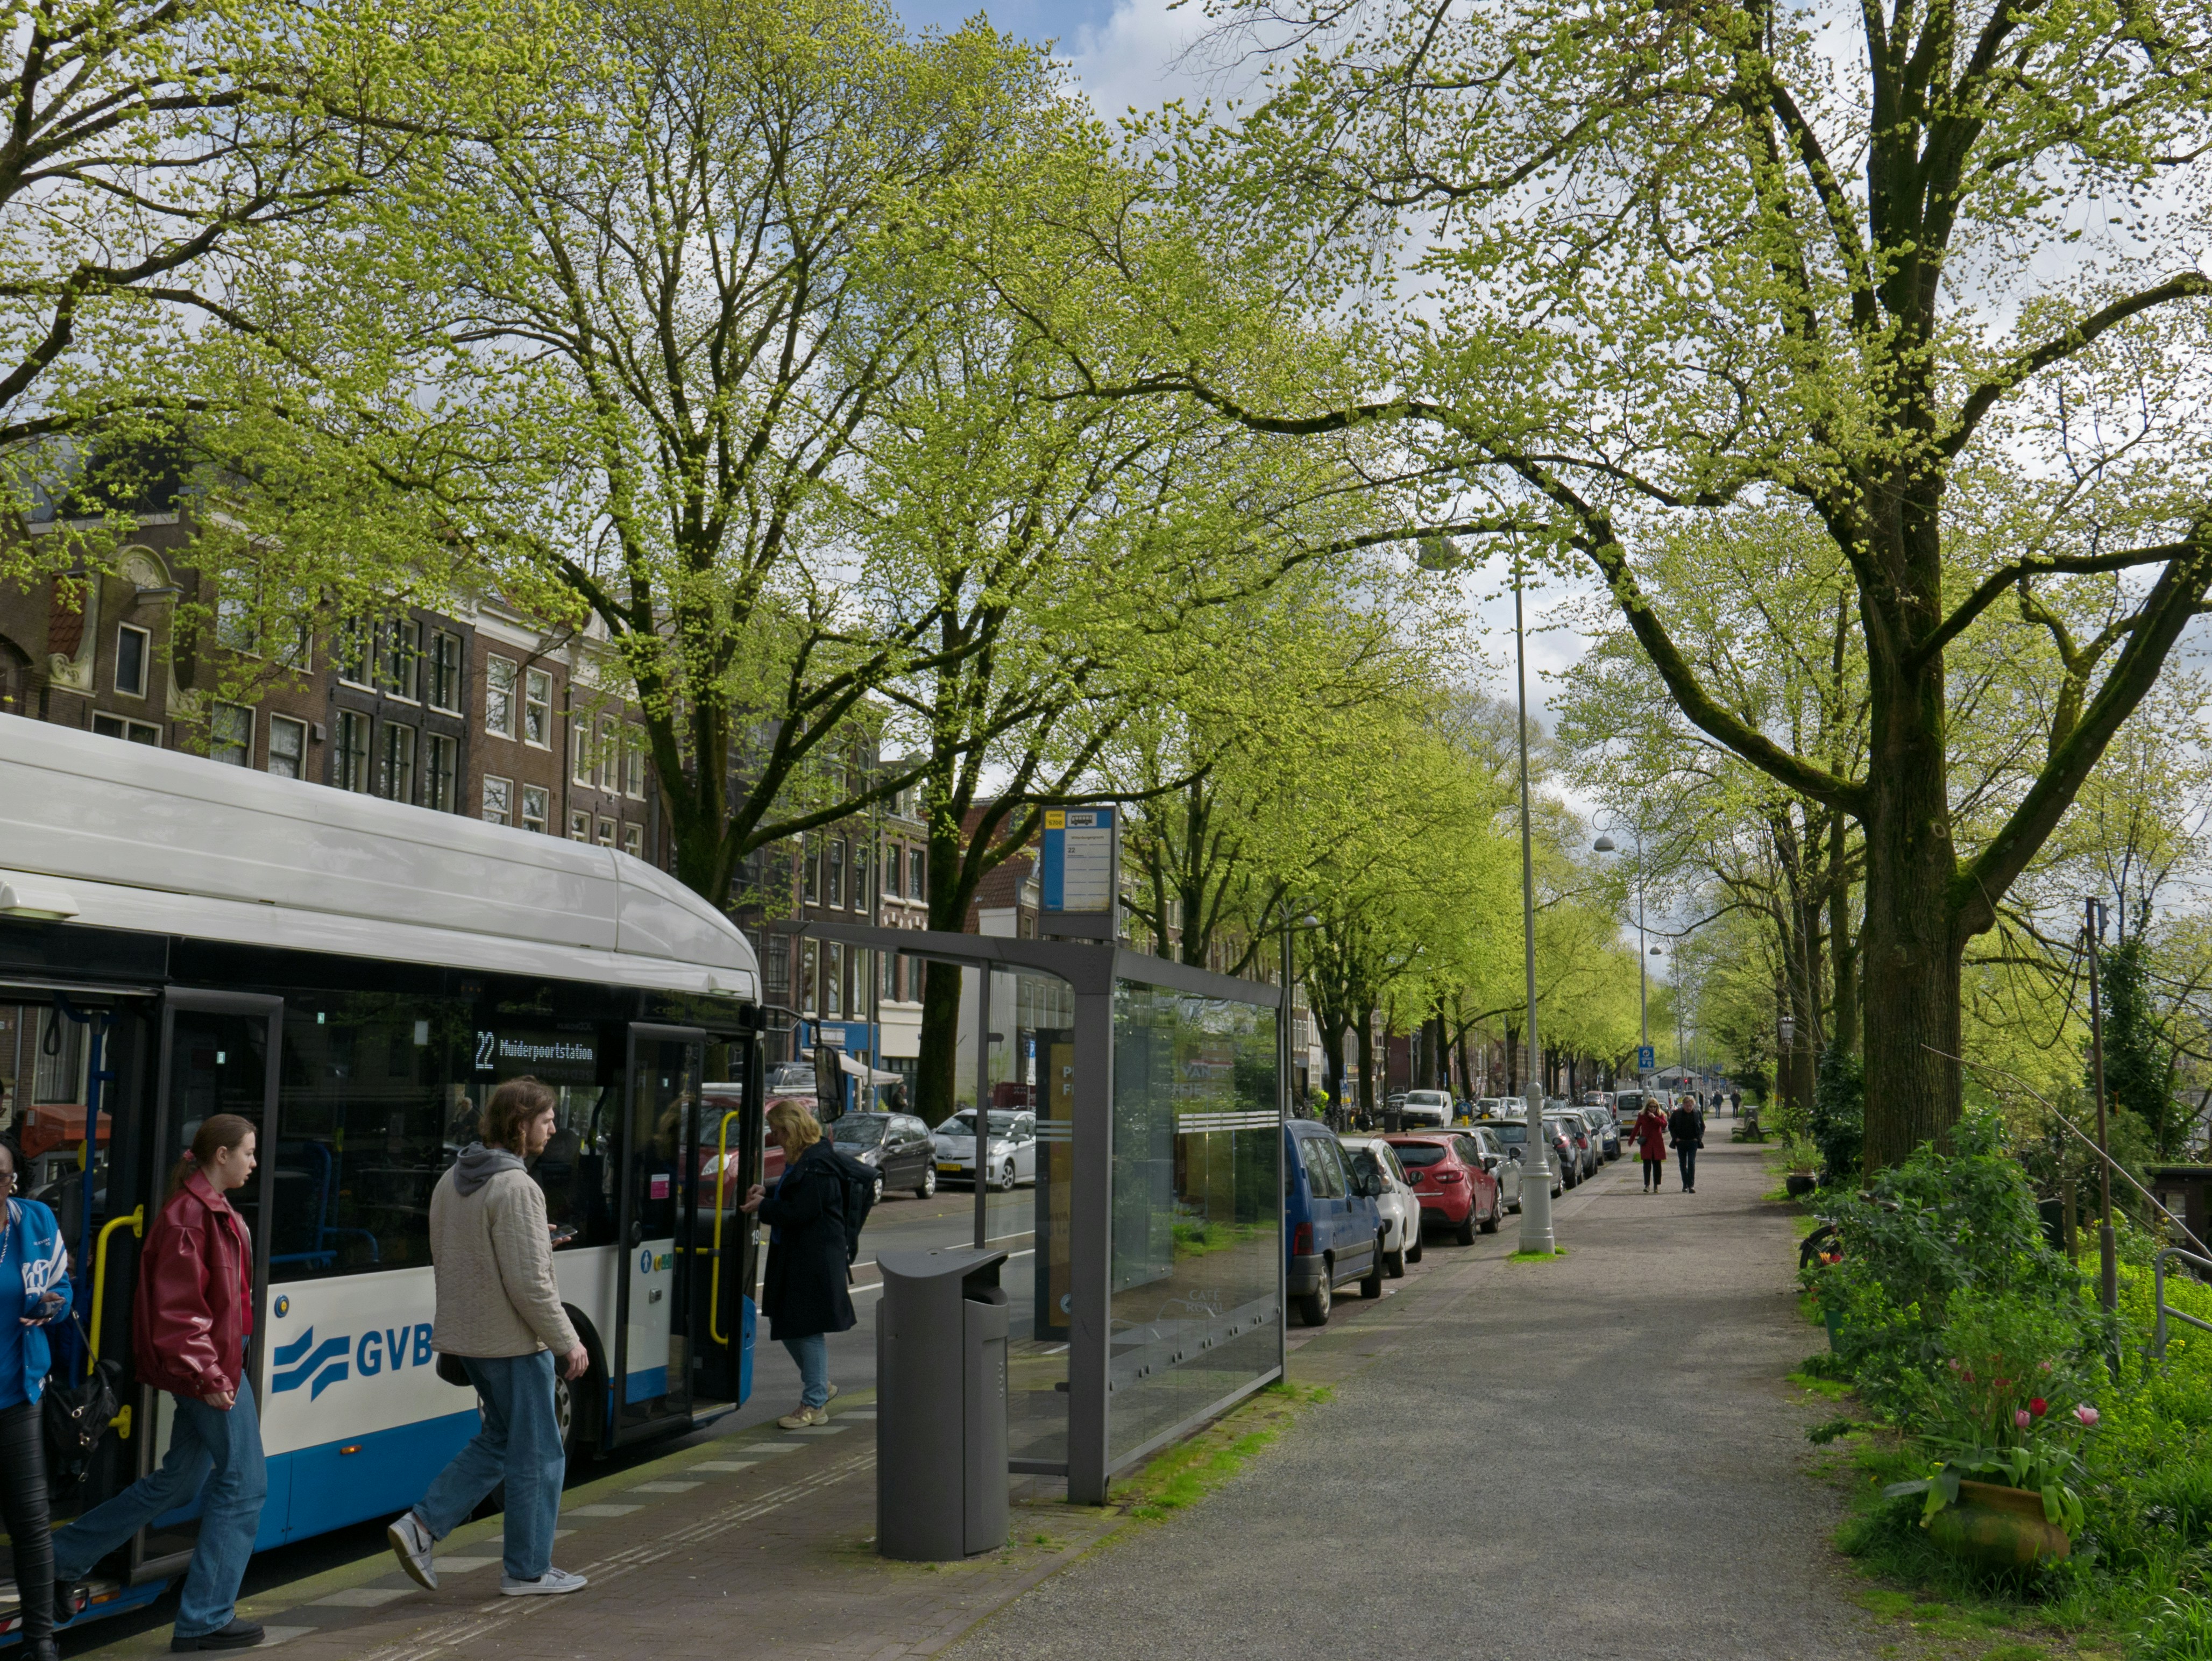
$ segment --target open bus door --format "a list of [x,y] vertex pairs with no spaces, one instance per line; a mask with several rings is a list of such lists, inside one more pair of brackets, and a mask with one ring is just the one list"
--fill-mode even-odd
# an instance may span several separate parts
[[751,1186],[763,1181],[764,1064],[758,1025],[754,1023],[716,1056],[710,1051],[710,1069],[723,1079],[707,1087],[701,1121],[696,1226],[689,1254],[700,1264],[692,1286],[696,1391],[702,1399],[738,1403],[750,1398],[753,1328],[752,1293],[757,1279],[755,1259],[756,1219],[738,1208]]
[[[166,1197],[167,1178],[204,1119],[216,1113],[235,1113],[256,1125],[258,1165],[253,1179],[231,1197],[254,1242],[253,1328],[245,1378],[253,1382],[258,1409],[266,1319],[270,1246],[264,1220],[273,1213],[277,1162],[275,1147],[283,1003],[278,997],[170,989],[164,996],[161,1027],[153,1159],[147,1167],[142,1203],[149,1226]],[[183,1572],[197,1542],[198,1502],[154,1521],[133,1540],[128,1555],[132,1585]],[[175,1403],[167,1394],[140,1385],[135,1421],[151,1433],[136,1437],[137,1476],[152,1472],[169,1450]]]
[[615,1354],[610,1372],[611,1447],[656,1432],[671,1418],[689,1418],[693,1398],[694,1282],[700,1266],[692,1252],[678,1249],[697,1238],[700,1219],[697,1191],[706,1035],[703,1030],[634,1022],[629,1034],[618,1190],[618,1235],[623,1265],[618,1276]]

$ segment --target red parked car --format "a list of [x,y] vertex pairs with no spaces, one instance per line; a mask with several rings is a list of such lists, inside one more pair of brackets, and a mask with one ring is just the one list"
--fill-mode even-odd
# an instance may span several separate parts
[[1472,1245],[1477,1232],[1495,1233],[1500,1222],[1501,1201],[1497,1179],[1484,1167],[1480,1151],[1471,1137],[1462,1133],[1439,1132],[1430,1134],[1391,1134],[1382,1138],[1395,1149],[1401,1164],[1414,1184],[1424,1223],[1449,1228],[1461,1245]]

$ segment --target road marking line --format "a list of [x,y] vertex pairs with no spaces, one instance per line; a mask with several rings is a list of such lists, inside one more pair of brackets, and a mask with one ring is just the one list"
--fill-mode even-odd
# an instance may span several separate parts
[[315,1600],[307,1607],[375,1608],[412,1594],[414,1588],[385,1588],[365,1586],[342,1590]]
[[641,1505],[629,1504],[600,1503],[568,1509],[564,1514],[573,1518],[612,1518],[628,1515],[644,1508]]
[[626,1491],[632,1494],[675,1494],[690,1491],[704,1484],[696,1481],[662,1480],[637,1485]]

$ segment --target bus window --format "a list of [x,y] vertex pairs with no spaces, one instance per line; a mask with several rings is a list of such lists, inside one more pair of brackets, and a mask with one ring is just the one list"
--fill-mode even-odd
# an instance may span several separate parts
[[283,1028],[283,1060],[274,1167],[270,1259],[272,1282],[346,1273],[422,1266],[429,1264],[428,1211],[431,1191],[454,1155],[447,1136],[454,1058],[466,1053],[473,1012],[467,1001],[386,993],[346,993],[289,1001]]
[[556,1087],[556,1131],[541,1155],[529,1167],[544,1195],[549,1221],[557,1247],[602,1246],[614,1241],[617,1228],[613,1171],[613,1138],[621,1111],[618,1088],[611,1085],[602,1087],[566,1085]]

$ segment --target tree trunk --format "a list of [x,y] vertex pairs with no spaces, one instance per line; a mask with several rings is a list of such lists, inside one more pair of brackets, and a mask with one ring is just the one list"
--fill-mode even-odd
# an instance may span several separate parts
[[925,965],[920,1048],[921,1060],[915,1077],[915,1112],[932,1127],[950,1118],[956,1110],[962,970],[956,965],[930,961]]
[[1344,1104],[1346,1071],[1344,1032],[1342,1028],[1331,1021],[1322,1021],[1316,1009],[1315,1017],[1321,1028],[1329,1103],[1332,1109],[1340,1111]]
[[1505,1083],[1502,1094],[1510,1098],[1521,1094],[1518,1064],[1520,1040],[1520,1029],[1510,1021],[1504,1023],[1501,1052]]
[[1869,653],[1870,722],[1867,793],[1865,912],[1861,937],[1865,1103],[1864,1166],[1869,1173],[1903,1162],[1922,1143],[1946,1139],[1960,1113],[1960,997],[1964,938],[1956,922],[1950,889],[1957,873],[1947,791],[1944,685],[1941,659],[1915,672],[1901,668],[1879,646]]
[[1363,1119],[1370,1125],[1374,1121],[1376,1110],[1373,1032],[1374,1011],[1370,1009],[1362,1010],[1356,1024],[1357,1052],[1360,1076],[1359,1083],[1360,1113]]

